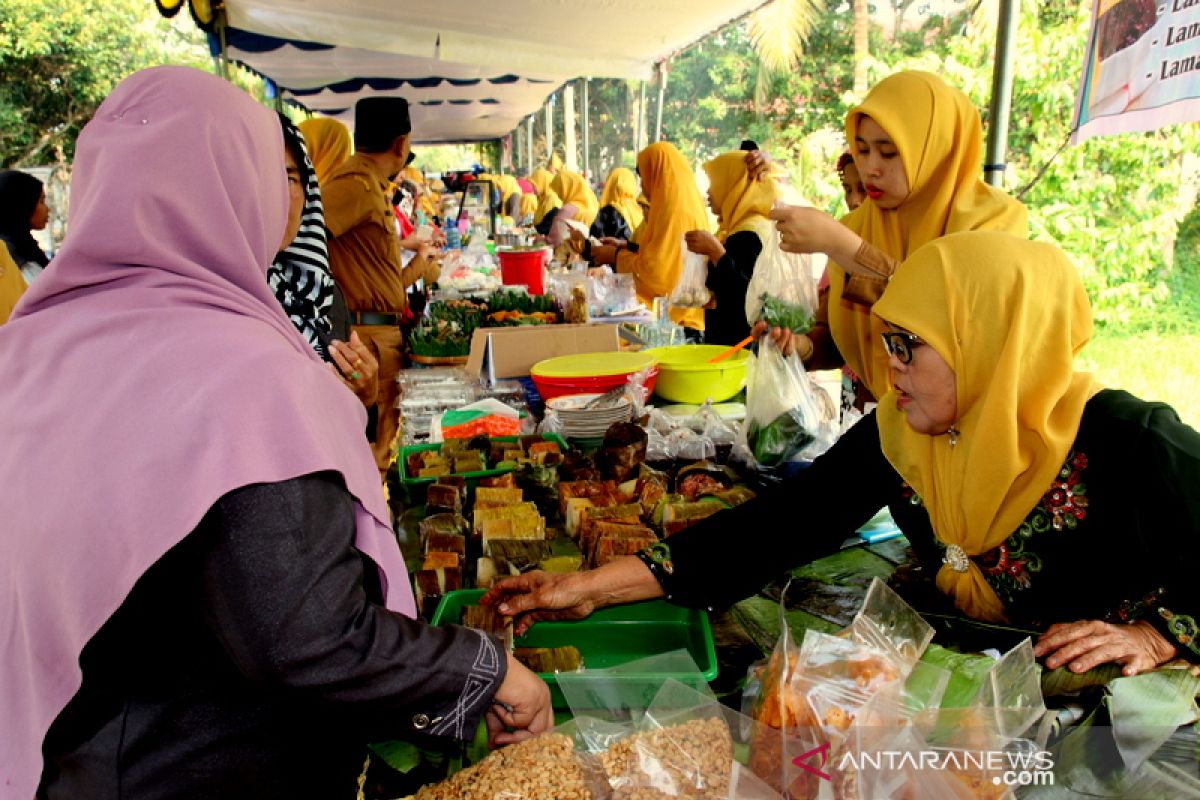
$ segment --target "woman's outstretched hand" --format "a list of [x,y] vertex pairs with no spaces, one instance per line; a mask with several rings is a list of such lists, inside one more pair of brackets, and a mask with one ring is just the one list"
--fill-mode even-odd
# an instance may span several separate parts
[[1111,624],[1096,620],[1054,624],[1040,638],[1034,648],[1034,655],[1039,658],[1045,656],[1045,665],[1049,670],[1064,666],[1072,672],[1080,673],[1110,662],[1120,664],[1124,675],[1133,675],[1150,670],[1176,657],[1178,653],[1177,648],[1168,641],[1148,622],[1138,621],[1131,624]]
[[581,578],[582,573],[549,573],[541,571],[534,571],[517,576],[499,579],[481,599],[480,604],[494,606],[499,613],[514,618],[514,634],[520,635],[527,631],[537,620],[584,619],[596,609],[596,603],[588,594]]

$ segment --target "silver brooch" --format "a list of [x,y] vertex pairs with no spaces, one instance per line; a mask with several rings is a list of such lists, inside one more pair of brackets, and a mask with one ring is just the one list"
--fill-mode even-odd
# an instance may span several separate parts
[[943,562],[947,564],[955,571],[961,573],[967,572],[970,564],[970,559],[961,546],[954,544],[947,545]]

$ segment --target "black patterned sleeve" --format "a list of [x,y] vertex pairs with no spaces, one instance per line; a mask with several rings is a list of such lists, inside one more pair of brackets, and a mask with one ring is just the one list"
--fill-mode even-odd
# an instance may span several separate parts
[[506,673],[506,656],[499,642],[472,629],[455,626],[435,627],[388,610],[377,602],[378,582],[373,565],[354,548],[354,513],[351,498],[336,476],[320,473],[277,483],[243,487],[220,498],[201,525],[208,532],[202,566],[209,626],[241,673],[270,691],[284,691],[328,708],[374,738],[396,738],[417,731],[469,739]]
[[1146,619],[1178,649],[1181,657],[1200,663],[1200,583],[1196,572],[1200,559],[1200,434],[1182,422],[1174,410],[1166,405],[1145,403],[1144,433],[1128,465],[1123,465],[1129,482],[1129,502],[1137,504],[1139,524],[1129,534],[1140,541],[1141,547],[1154,562],[1157,581],[1139,601],[1132,604],[1122,615],[1129,619]]
[[787,571],[829,553],[893,498],[901,480],[882,454],[875,416],[872,412],[857,424],[825,454],[791,480],[767,490],[748,503],[718,513],[638,554],[660,583],[668,600],[681,605],[710,609],[727,606],[754,593]]

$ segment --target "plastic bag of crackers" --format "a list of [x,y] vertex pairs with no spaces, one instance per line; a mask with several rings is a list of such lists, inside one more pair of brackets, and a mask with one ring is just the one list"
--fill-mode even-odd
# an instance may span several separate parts
[[841,759],[848,738],[856,730],[895,730],[906,720],[904,685],[934,633],[932,628],[882,581],[875,579],[854,622],[835,636],[809,630],[799,646],[790,635],[785,621],[781,620],[781,637],[760,677],[761,689],[750,710],[754,719],[763,725],[750,744],[750,768],[779,791],[793,798],[857,796],[852,787],[842,786],[848,775],[831,767]]
[[713,696],[673,680],[668,680],[632,731],[611,744],[598,755],[613,792],[612,800],[665,800],[670,797],[685,800],[719,800],[727,797],[742,800],[773,800],[780,795],[736,760],[735,752],[744,750],[753,721],[718,703]]

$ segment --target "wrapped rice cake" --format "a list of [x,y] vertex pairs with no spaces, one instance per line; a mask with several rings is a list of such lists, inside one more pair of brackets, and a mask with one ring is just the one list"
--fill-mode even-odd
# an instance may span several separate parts
[[427,542],[433,534],[453,534],[465,537],[469,530],[469,525],[466,519],[459,514],[445,513],[441,513],[428,516],[421,520],[418,527],[420,540],[423,552],[429,549]]
[[466,554],[465,536],[457,533],[441,532],[434,532],[423,538],[422,543],[423,552],[427,554],[435,552],[456,553],[460,558],[464,558]]
[[512,488],[516,487],[516,481],[515,476],[511,473],[507,473],[502,475],[489,477],[480,479],[479,484],[480,487],[496,488]]
[[483,532],[482,525],[486,520],[503,519],[514,519],[533,516],[540,520],[542,519],[538,512],[535,504],[531,502],[523,502],[516,504],[490,508],[477,508],[474,512],[472,533],[476,536],[481,536]]
[[450,476],[444,476],[428,487],[426,495],[426,511],[431,514],[444,513],[460,514],[463,506],[461,495],[457,487],[441,483],[442,478]]
[[[616,483],[611,481],[564,481],[559,483],[558,493],[560,508],[560,514],[565,518],[567,511],[567,501],[572,498],[585,498],[593,501],[595,505],[615,505],[618,493]],[[602,497],[612,497],[612,502],[596,501]]]
[[582,655],[578,648],[571,646],[563,646],[552,648],[515,648],[512,653],[516,659],[532,671],[538,673],[551,673],[577,671],[584,668],[584,663]]
[[462,589],[462,572],[460,567],[440,567],[429,569],[421,569],[414,574],[415,596],[418,609],[423,616],[430,616],[446,592]]
[[522,503],[524,499],[522,490],[518,488],[485,487],[481,486],[476,490],[475,505],[475,510],[490,508],[516,505]]
[[551,557],[550,545],[543,541],[533,540],[499,539],[491,542],[491,556],[495,563],[498,574],[505,575],[518,575],[538,568],[542,562]]
[[635,554],[660,541],[651,529],[640,525],[630,525],[608,522],[598,522],[595,529],[596,539],[592,548],[589,561],[593,567],[598,567],[622,556]]
[[586,508],[582,511],[578,539],[580,550],[586,554],[591,552],[596,539],[596,524],[601,521],[633,525],[639,525],[641,521],[641,505],[632,504]]
[[674,502],[668,503],[664,506],[662,518],[662,525],[665,536],[671,536],[724,509],[726,505],[718,500],[709,498],[695,502]]

